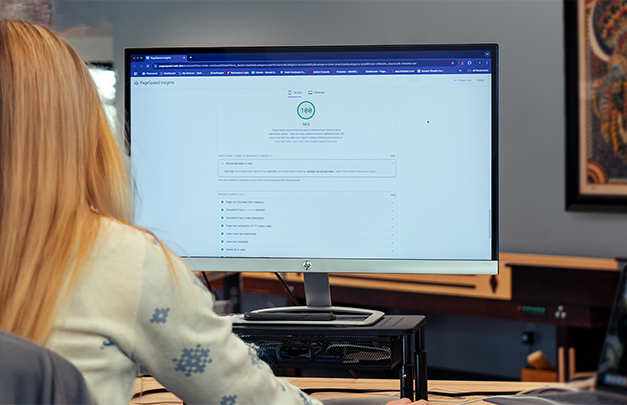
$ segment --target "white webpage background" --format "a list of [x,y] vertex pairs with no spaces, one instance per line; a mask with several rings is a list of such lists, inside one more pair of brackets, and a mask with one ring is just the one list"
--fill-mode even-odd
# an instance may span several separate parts
[[[132,78],[131,130],[132,166],[137,188],[136,223],[154,231],[178,253],[193,256],[404,258],[437,259],[490,259],[491,153],[491,93],[489,76],[478,75],[353,76],[233,77],[145,79]],[[221,204],[227,194],[238,195],[233,201],[268,201],[260,217],[264,220],[222,219]],[[230,174],[222,172],[220,162],[252,167],[329,168],[333,174],[310,176],[296,170],[292,174]],[[231,232],[226,244],[223,226],[256,223],[274,224],[272,228],[259,228],[254,236],[238,235],[252,232]],[[310,201],[309,207],[295,213],[288,203],[280,211],[275,196],[288,197],[301,196],[300,201]],[[297,115],[297,106],[307,100],[316,107],[315,115],[306,121]],[[341,224],[324,209],[325,200],[333,202],[333,214],[354,222],[342,233]],[[359,211],[377,224],[360,231]],[[304,129],[324,137],[318,142],[290,130]],[[342,174],[340,166],[352,173],[364,168],[375,174]],[[243,253],[221,250],[225,246],[244,246]],[[332,142],[323,139],[330,129],[339,133]],[[392,216],[384,206],[389,203],[396,207]],[[382,204],[363,208],[376,200]],[[394,165],[392,177],[387,164]]]

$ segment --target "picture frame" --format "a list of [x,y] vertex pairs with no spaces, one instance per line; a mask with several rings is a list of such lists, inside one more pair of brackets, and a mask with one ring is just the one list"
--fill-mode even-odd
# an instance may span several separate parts
[[565,99],[566,121],[566,211],[609,212],[627,212],[627,35],[616,28],[627,24],[627,8],[618,1],[598,0],[564,0]]

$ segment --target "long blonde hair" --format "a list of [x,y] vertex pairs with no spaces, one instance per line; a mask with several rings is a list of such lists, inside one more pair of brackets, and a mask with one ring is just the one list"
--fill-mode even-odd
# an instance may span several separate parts
[[21,335],[39,343],[45,343],[63,288],[73,284],[95,241],[100,226],[100,215],[127,222],[131,220],[129,173],[106,118],[94,83],[84,62],[65,41],[49,29],[22,21],[0,20],[0,328]]

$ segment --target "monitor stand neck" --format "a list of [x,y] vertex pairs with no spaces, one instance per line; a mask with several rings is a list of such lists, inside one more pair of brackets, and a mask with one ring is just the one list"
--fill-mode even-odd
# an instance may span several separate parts
[[[380,311],[357,308],[331,306],[330,287],[328,273],[304,273],[304,282],[306,306],[297,306],[261,309],[249,312],[244,316],[248,318],[242,323],[253,323],[300,324],[329,325],[370,325],[375,323],[385,315]],[[329,314],[328,318],[322,319]]]
[[331,307],[330,285],[329,280],[328,273],[303,273],[304,280],[305,298],[307,307]]

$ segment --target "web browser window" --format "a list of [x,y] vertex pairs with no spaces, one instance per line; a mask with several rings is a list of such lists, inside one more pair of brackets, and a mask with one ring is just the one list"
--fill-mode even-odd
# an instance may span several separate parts
[[206,257],[367,258],[400,259],[490,259],[492,255],[492,207],[493,99],[491,54],[477,50],[469,53],[449,52],[421,57],[396,53],[389,57],[323,53],[308,55],[234,55],[182,54],[137,54],[130,65],[130,111],[132,168],[137,188],[136,223],[154,231],[179,254]]

